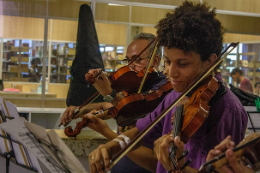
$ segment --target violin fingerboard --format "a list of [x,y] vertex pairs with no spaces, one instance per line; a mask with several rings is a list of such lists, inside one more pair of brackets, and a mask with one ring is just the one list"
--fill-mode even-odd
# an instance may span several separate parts
[[173,128],[172,133],[174,139],[176,136],[180,136],[180,132],[182,127],[183,114],[183,110],[184,106],[183,104],[177,107],[175,112],[174,115]]

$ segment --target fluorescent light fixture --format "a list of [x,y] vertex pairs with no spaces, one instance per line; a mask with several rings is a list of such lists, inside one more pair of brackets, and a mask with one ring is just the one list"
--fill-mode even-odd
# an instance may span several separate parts
[[108,5],[115,6],[126,6],[124,5],[112,3],[108,3]]
[[104,52],[105,49],[102,47],[100,48],[100,52]]
[[107,52],[108,51],[114,51],[114,47],[105,47],[105,51]]
[[117,46],[117,50],[121,49],[125,49],[124,48],[123,46],[119,46],[118,48]]

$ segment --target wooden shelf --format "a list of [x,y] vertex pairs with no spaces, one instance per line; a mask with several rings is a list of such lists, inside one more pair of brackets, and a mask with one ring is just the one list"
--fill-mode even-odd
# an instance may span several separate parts
[[1,71],[4,73],[20,73],[18,72],[13,72],[5,71]]

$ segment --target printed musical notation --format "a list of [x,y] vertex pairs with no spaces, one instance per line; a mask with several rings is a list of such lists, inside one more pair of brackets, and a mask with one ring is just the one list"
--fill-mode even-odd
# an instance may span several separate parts
[[[47,157],[45,157],[49,155],[48,154],[45,150],[41,151],[41,150],[34,140],[33,142],[32,139],[29,137],[30,131],[25,127],[24,122],[26,121],[25,119],[21,117],[21,118],[14,119],[5,123],[1,124],[0,123],[0,128],[1,128],[5,131],[12,136],[13,136],[20,142],[37,157],[46,167],[50,172],[57,173],[65,173],[67,172],[59,168],[55,165],[48,160],[51,160]],[[15,127],[17,128],[12,128]]]
[[88,173],[84,168],[80,162],[71,151],[63,141],[56,133],[53,129],[47,132],[46,133],[46,129],[33,123],[27,122],[24,118],[20,118],[14,119],[2,124],[0,124],[0,128],[7,132],[13,136],[34,154],[51,172],[56,173],[75,173],[73,172],[82,173]]

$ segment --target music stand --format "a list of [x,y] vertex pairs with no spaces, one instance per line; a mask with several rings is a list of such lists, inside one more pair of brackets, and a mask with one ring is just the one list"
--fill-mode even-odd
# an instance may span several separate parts
[[251,124],[248,124],[252,126],[250,127],[249,125],[248,129],[250,130],[254,130],[252,131],[256,132],[260,130],[260,114],[257,110],[255,106],[244,106],[245,109],[247,113],[249,119],[249,123]]
[[[46,167],[48,169],[52,172],[56,173],[75,173],[73,172],[82,173],[87,173],[86,171],[80,162],[66,145],[61,138],[57,135],[55,131],[53,130],[46,132],[46,129],[42,127],[32,123],[28,122],[22,117],[11,120],[5,123],[0,124],[0,128],[4,130],[14,137],[20,142],[40,160]],[[11,128],[15,126],[17,128]]]
[[[28,170],[35,172],[42,172],[39,166],[39,164],[36,164],[36,166],[34,166],[36,161],[32,161],[33,157],[34,156],[30,156],[30,152],[19,142],[13,137],[12,138],[9,134],[2,130],[0,130],[1,134],[0,135],[0,156],[4,157],[6,160],[6,173],[9,173],[10,160],[11,161],[15,164]],[[8,110],[6,110],[6,106],[5,101],[3,101],[1,97],[0,100],[0,124],[8,121],[8,119],[12,119],[15,117],[8,116],[4,116],[6,115],[2,112],[8,112]]]
[[[87,173],[83,166],[63,141],[56,133],[54,130],[46,131],[46,129],[38,125],[31,123],[27,122],[24,117],[20,117],[17,111],[16,106],[9,102],[1,100],[2,99],[0,96],[0,108],[7,116],[2,116],[1,120],[5,120],[5,123],[0,124],[0,131],[4,132],[9,135],[11,143],[17,142],[23,146],[27,151],[32,153],[34,157],[37,157],[45,166],[50,172],[55,173],[75,173],[73,172],[82,173]],[[16,118],[10,118],[12,114]],[[9,159],[12,153],[9,153],[8,158]],[[28,168],[33,168],[31,164]],[[15,148],[14,150],[13,149],[16,157]],[[41,168],[39,168],[41,173],[42,173]],[[0,148],[1,146],[1,140],[0,142]],[[4,137],[5,140],[8,139]]]
[[5,140],[8,140],[8,143],[10,143],[12,147],[11,147],[12,149],[8,152],[3,152],[5,153],[0,152],[0,156],[4,157],[6,160],[6,173],[9,173],[10,160],[11,161],[15,164],[26,169],[31,171],[39,173],[38,172],[38,170],[37,170],[32,166],[27,166],[20,163],[16,160],[16,158],[12,144],[15,143],[18,145],[20,145],[24,148],[22,149],[27,151],[26,154],[26,159],[29,161],[30,165],[32,165],[32,163],[29,154],[28,156],[28,152],[21,144],[21,143],[10,138],[10,135],[7,134],[7,136],[0,135],[0,139],[1,138]]

